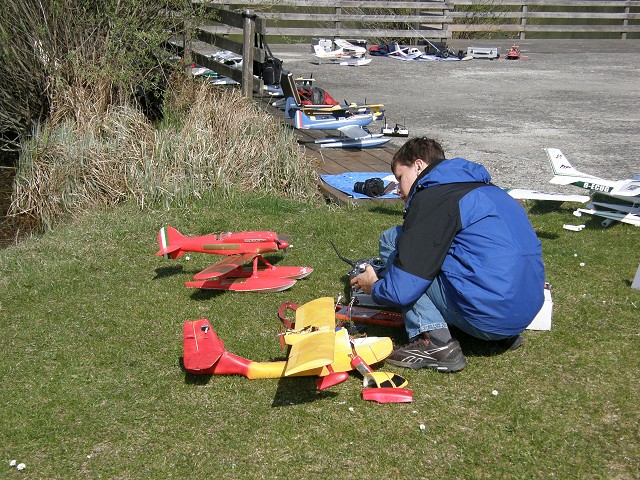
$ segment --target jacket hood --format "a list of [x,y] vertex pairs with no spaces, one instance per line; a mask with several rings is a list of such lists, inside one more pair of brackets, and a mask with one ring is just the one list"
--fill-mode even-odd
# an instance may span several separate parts
[[406,205],[407,207],[416,192],[422,189],[444,184],[461,183],[478,183],[491,184],[491,176],[483,165],[460,158],[454,158],[452,159],[438,161],[429,166],[416,181]]

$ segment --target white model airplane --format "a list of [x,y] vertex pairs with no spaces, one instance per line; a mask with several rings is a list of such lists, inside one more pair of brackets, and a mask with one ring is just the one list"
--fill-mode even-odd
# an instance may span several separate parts
[[605,197],[610,197],[613,201],[598,201],[594,199],[585,209],[580,208],[573,213],[577,215],[585,213],[605,218],[602,226],[607,226],[614,221],[618,221],[631,224],[640,227],[640,174],[630,179],[618,180],[607,180],[588,174],[583,173],[574,168],[560,150],[555,148],[547,148],[546,150],[554,175],[550,183],[560,185],[572,185],[590,190],[591,194],[599,194]]
[[389,56],[405,60],[412,60],[417,58],[422,55],[422,51],[416,47],[405,47],[401,46],[397,43],[393,43],[389,45],[389,51],[388,56]]
[[366,48],[354,45],[346,40],[340,39],[336,39],[332,41],[338,48],[335,50],[328,51],[320,45],[313,45],[315,56],[321,59],[342,60],[352,58],[361,58],[365,56],[366,52]]

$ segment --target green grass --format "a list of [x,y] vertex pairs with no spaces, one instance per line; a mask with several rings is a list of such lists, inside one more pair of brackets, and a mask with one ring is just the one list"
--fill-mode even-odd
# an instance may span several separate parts
[[[336,257],[328,242],[332,239],[345,256],[358,259],[376,254],[378,232],[401,221],[401,206],[341,208],[246,194],[178,209],[138,212],[132,205],[88,214],[72,224],[0,251],[0,304],[2,388],[0,392],[0,478],[191,478],[338,478],[342,479],[437,478],[638,478],[639,330],[640,292],[629,288],[639,263],[638,249],[640,229],[619,223],[605,230],[593,221],[581,233],[563,230],[563,223],[577,223],[568,205],[558,211],[529,215],[544,246],[545,262],[555,304],[551,332],[526,332],[527,343],[523,349],[499,355],[463,338],[468,368],[454,375],[383,367],[406,376],[414,395],[414,403],[381,405],[361,400],[361,379],[355,374],[346,382],[322,393],[315,390],[314,378],[251,381],[237,376],[194,377],[181,370],[182,322],[207,316],[229,350],[258,361],[284,358],[275,334],[278,330],[277,307],[285,301],[302,303],[321,296],[334,296],[343,289],[348,266]],[[200,292],[183,286],[196,272],[214,262],[214,257],[193,254],[190,260],[169,261],[152,255],[157,251],[156,231],[168,223],[189,236],[222,231],[265,229],[292,235],[293,249],[285,256],[269,257],[284,264],[313,266],[315,272],[288,291],[270,294]],[[402,332],[379,327],[368,331],[403,342]],[[27,465],[22,473],[7,465],[12,458]]]

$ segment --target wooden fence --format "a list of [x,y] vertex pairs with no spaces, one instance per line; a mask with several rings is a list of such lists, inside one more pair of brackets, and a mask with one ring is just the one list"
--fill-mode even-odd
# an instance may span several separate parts
[[[591,38],[640,38],[640,1],[633,0],[451,0],[417,1],[276,0],[250,0],[235,3],[223,0],[203,0],[207,4],[233,10],[252,9],[265,21],[270,36],[291,37],[331,37],[397,39],[448,39],[493,34],[503,34],[511,38],[525,39],[527,35],[548,38],[584,37]],[[227,35],[241,33],[238,29],[223,25],[212,25],[208,31]]]
[[[199,1],[216,20],[189,19],[185,24],[183,41],[168,44],[183,56],[187,64],[196,63],[241,83],[243,93],[248,96],[263,89],[263,81],[254,74],[254,65],[264,64],[266,57],[266,36],[309,38],[320,37],[366,38],[404,40],[430,39],[447,40],[462,35],[500,33],[525,39],[527,33],[562,34],[581,33],[591,35],[613,34],[622,39],[627,39],[627,33],[640,39],[640,0],[440,0],[415,2],[399,1],[294,0],[250,0],[240,3],[232,3],[222,0]],[[242,70],[220,63],[205,52],[213,47],[243,55]]]
[[[254,75],[254,64],[263,64],[267,58],[266,49],[266,22],[249,9],[240,13],[215,7],[209,7],[214,10],[218,25],[224,25],[224,30],[232,29],[241,35],[240,41],[233,40],[209,27],[198,19],[189,19],[184,22],[184,36],[179,39],[173,38],[166,43],[166,48],[182,56],[186,67],[193,63],[208,68],[241,84],[242,92],[247,96],[251,96],[255,92],[261,92],[263,88],[262,79]],[[242,68],[240,69],[218,60],[210,55],[213,50],[227,50],[242,56]]]

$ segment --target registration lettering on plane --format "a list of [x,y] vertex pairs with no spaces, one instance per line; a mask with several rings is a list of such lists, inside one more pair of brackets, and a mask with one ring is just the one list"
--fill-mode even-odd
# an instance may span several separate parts
[[598,184],[594,183],[586,182],[584,184],[584,188],[602,192],[607,193],[611,191],[612,187],[605,185]]

